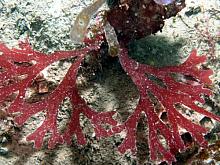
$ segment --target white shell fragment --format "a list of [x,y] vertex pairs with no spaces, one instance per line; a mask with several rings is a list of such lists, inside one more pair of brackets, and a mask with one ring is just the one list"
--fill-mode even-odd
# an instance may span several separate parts
[[109,47],[108,52],[110,56],[114,57],[118,55],[119,49],[119,43],[117,39],[117,36],[114,29],[110,24],[108,21],[105,23],[104,30],[106,39]]
[[94,3],[87,7],[82,10],[77,17],[75,21],[73,27],[72,25],[70,36],[71,40],[75,43],[82,43],[86,33],[88,25],[89,25],[91,18],[97,11],[105,2],[107,0],[96,0]]

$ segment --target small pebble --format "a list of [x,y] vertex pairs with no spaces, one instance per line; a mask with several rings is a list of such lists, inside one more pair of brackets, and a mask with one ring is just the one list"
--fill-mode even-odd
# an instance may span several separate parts
[[3,137],[1,141],[1,143],[7,143],[8,141],[6,137]]
[[7,155],[9,152],[9,150],[8,149],[4,147],[0,147],[0,155],[3,156]]

